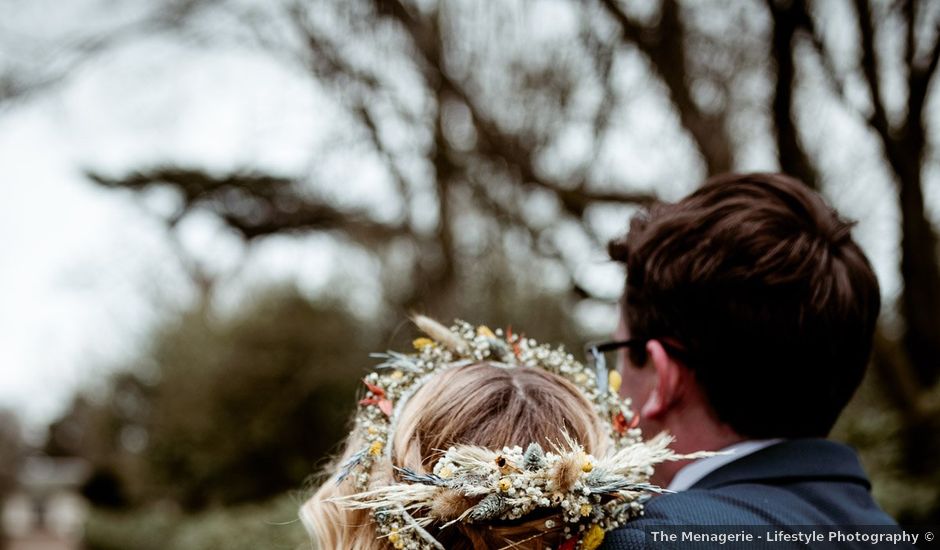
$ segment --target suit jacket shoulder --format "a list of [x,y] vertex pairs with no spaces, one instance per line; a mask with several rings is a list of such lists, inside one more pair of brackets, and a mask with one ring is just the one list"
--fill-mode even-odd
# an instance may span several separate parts
[[772,446],[728,464],[711,473],[687,491],[652,498],[646,505],[644,515],[606,536],[602,550],[628,550],[652,547],[649,533],[658,527],[697,526],[765,526],[769,527],[806,526],[897,525],[873,501],[869,492],[869,484],[853,450],[843,445],[824,440],[794,440]]

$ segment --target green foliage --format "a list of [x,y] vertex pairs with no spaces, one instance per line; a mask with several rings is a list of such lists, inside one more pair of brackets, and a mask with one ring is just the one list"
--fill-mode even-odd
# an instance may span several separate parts
[[16,484],[16,474],[26,451],[26,446],[23,440],[19,422],[17,416],[11,411],[0,409],[0,499]]
[[104,381],[105,392],[94,395],[75,395],[66,414],[50,425],[44,451],[51,456],[65,457],[78,456],[87,460],[94,468],[88,485],[83,492],[94,504],[102,506],[120,506],[126,504],[129,497],[139,494],[143,480],[140,456],[128,450],[129,435],[136,434],[139,441],[145,431],[144,424],[151,397],[152,387],[143,381],[137,371],[119,371]]
[[76,398],[70,411],[50,428],[49,452],[85,456],[102,476],[116,476],[120,485],[111,492],[126,495],[131,505],[168,499],[190,510],[259,500],[301,486],[345,436],[359,378],[370,363],[368,353],[376,348],[382,322],[363,322],[333,300],[311,301],[291,288],[278,288],[254,294],[231,313],[223,315],[202,304],[162,327],[136,366],[111,376],[103,395]]
[[215,319],[203,309],[192,312],[157,338],[153,356],[159,370],[148,422],[150,443],[145,456],[158,487],[152,491],[194,509],[210,503],[234,503],[258,499],[299,485],[316,468],[316,464],[344,436],[357,382],[369,360],[367,354],[375,346],[377,325],[359,322],[348,311],[333,303],[312,303],[290,290],[267,293],[226,319]]
[[[86,429],[86,441],[100,448],[85,449],[85,455],[97,457],[97,466],[113,465],[142,506],[124,512],[96,508],[87,524],[85,544],[89,550],[173,548],[183,550],[282,548],[309,548],[308,538],[295,518],[301,499],[283,495],[264,505],[231,505],[302,487],[347,432],[361,373],[374,363],[368,352],[409,345],[415,334],[400,315],[394,327],[375,320],[360,320],[333,302],[310,302],[290,288],[263,292],[228,315],[217,314],[204,307],[195,308],[154,335],[152,346],[137,370],[114,375],[107,401],[95,404],[79,399],[80,407],[56,425],[60,437]],[[577,342],[583,339],[573,328],[565,299],[491,258],[467,282],[461,300],[443,309],[461,310],[468,319],[513,328],[547,341]],[[122,447],[120,433],[131,426],[144,428],[147,434],[147,446],[135,453]],[[119,458],[105,457],[113,450]]]
[[[842,415],[832,434],[834,438],[844,441],[858,449],[863,465],[871,480],[873,496],[886,512],[904,525],[931,525],[940,520],[940,473],[935,469],[930,472],[918,474],[911,469],[910,459],[919,455],[923,449],[907,449],[910,434],[906,431],[910,428],[903,415],[884,395],[883,381],[876,370],[870,369],[868,374],[857,394]],[[934,434],[940,433],[938,425],[928,426]],[[940,389],[934,389],[933,399],[940,399]]]
[[227,508],[217,508],[193,515],[186,515],[174,508],[154,506],[123,513],[94,509],[86,525],[84,544],[87,550],[162,550],[168,548],[179,550],[312,550],[313,546],[296,515],[301,501],[293,495],[284,494],[264,503]]
[[[257,292],[226,314],[203,303],[159,328],[135,367],[111,375],[103,396],[75,398],[71,411],[50,428],[49,453],[82,455],[94,465],[99,482],[91,499],[100,506],[141,505],[159,501],[171,501],[190,511],[256,501],[301,486],[318,471],[346,434],[361,376],[374,362],[369,352],[407,348],[415,334],[403,313],[393,317],[394,324],[380,320],[361,320],[337,302],[324,298],[313,302],[292,288],[276,288]],[[429,311],[446,322],[455,315],[496,327],[512,325],[515,330],[546,341],[575,345],[584,339],[574,328],[565,298],[533,281],[526,272],[512,270],[501,255],[493,255],[462,277],[459,298]]]
[[141,550],[155,550],[168,547],[166,541],[172,538],[180,518],[179,514],[168,508],[153,507],[129,513],[122,513],[100,509],[93,509],[85,525],[84,544],[88,550],[123,550],[130,548]]

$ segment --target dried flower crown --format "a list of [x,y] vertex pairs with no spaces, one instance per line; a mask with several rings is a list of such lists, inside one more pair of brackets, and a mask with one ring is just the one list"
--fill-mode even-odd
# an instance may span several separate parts
[[[641,513],[643,500],[660,489],[648,483],[655,464],[665,461],[697,457],[703,454],[679,456],[669,450],[670,437],[663,435],[643,442],[628,402],[619,398],[620,375],[612,371],[607,380],[598,380],[598,375],[561,348],[554,349],[513,333],[457,321],[450,329],[426,317],[417,316],[414,323],[429,337],[414,340],[415,354],[390,353],[374,355],[384,360],[364,381],[368,392],[361,402],[354,424],[366,446],[340,467],[337,482],[350,478],[359,492],[333,500],[348,507],[371,510],[380,536],[385,536],[394,548],[416,550],[445,549],[428,530],[435,522],[443,528],[456,522],[512,521],[520,519],[541,508],[559,512],[546,518],[543,531],[560,533],[564,541],[559,550],[592,550],[600,545],[606,533]],[[409,398],[430,377],[446,369],[485,360],[511,368],[541,368],[571,381],[593,405],[607,430],[611,444],[605,457],[597,458],[586,453],[581,445],[563,433],[562,440],[547,451],[534,442],[525,449],[515,447],[496,450],[467,445],[449,448],[427,474],[398,468],[400,482],[368,490],[371,467],[377,459],[391,460],[391,443],[400,411]]]

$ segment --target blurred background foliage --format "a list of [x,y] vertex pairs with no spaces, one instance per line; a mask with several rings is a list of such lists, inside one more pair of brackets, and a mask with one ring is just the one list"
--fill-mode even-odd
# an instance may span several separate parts
[[227,507],[187,514],[165,506],[153,505],[137,509],[134,513],[118,512],[98,508],[93,511],[86,526],[85,545],[90,550],[161,550],[169,548],[176,550],[256,550],[260,548],[275,550],[289,550],[309,547],[307,535],[296,523],[296,514],[302,500],[288,495],[258,503]]
[[[224,167],[160,160],[118,172],[89,165],[86,176],[96,186],[139,199],[141,209],[162,222],[194,290],[192,303],[165,316],[136,360],[76,397],[66,413],[50,426],[46,453],[87,458],[95,467],[85,492],[97,507],[87,528],[88,548],[229,548],[297,543],[298,524],[280,524],[294,512],[299,496],[288,496],[324,464],[344,433],[369,352],[407,347],[414,331],[405,323],[409,311],[517,328],[534,337],[579,349],[582,342],[609,329],[622,275],[602,258],[605,241],[625,229],[631,212],[657,199],[676,199],[711,173],[756,168],[789,172],[830,198],[849,215],[864,218],[876,203],[889,202],[894,210],[897,291],[888,293],[870,374],[834,434],[860,448],[879,502],[903,523],[940,522],[940,264],[935,231],[938,207],[930,198],[937,157],[934,76],[940,56],[940,5],[916,0],[569,1],[379,0],[189,0],[152,2],[133,23],[89,32],[58,45],[70,54],[58,65],[7,68],[0,76],[0,100],[11,106],[48,92],[106,51],[146,36],[169,36],[194,48],[246,48],[285,64],[307,78],[339,127],[318,145],[303,173],[287,173],[251,165]],[[297,285],[256,283],[231,291],[238,269],[222,274],[205,260],[214,243],[193,247],[183,238],[187,222],[208,216],[248,250],[279,239],[326,238],[335,253],[312,259],[332,277],[315,292]],[[248,524],[252,533],[223,540],[229,526]],[[364,170],[376,189],[350,184]]]
[[13,411],[0,409],[0,496],[5,495],[13,489],[16,483],[17,472],[27,449],[21,431],[19,420]]

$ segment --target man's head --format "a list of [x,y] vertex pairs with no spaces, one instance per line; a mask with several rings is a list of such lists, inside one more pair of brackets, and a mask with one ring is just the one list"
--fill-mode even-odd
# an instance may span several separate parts
[[652,340],[643,347],[632,349],[624,367],[625,387],[652,428],[669,428],[677,420],[668,416],[703,412],[683,407],[683,401],[701,399],[706,410],[725,431],[749,439],[826,436],[861,381],[869,357],[880,301],[878,284],[870,264],[850,234],[851,225],[799,181],[776,173],[717,176],[687,198],[673,204],[657,204],[632,220],[627,236],[609,244],[610,255],[627,266],[621,336]]

